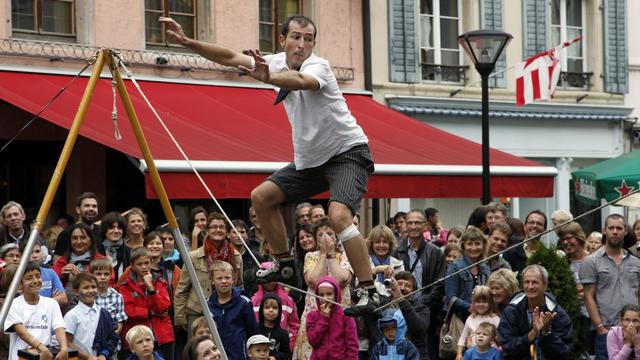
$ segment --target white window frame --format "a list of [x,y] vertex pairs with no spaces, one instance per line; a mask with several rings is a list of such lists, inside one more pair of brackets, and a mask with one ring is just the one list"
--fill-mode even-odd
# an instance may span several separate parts
[[[553,34],[553,27],[560,26],[560,39],[561,43],[573,40],[567,38],[567,29],[569,28],[580,29],[582,37],[581,41],[581,58],[571,58],[574,59],[582,59],[582,67],[581,72],[587,72],[588,66],[587,64],[586,49],[588,42],[586,31],[586,0],[581,0],[581,20],[582,26],[580,27],[570,26],[572,27],[567,26],[566,11],[566,0],[560,0],[560,24],[556,25],[552,24],[552,18],[553,1],[550,2],[549,9],[550,7],[549,17],[550,34]],[[563,71],[568,71],[567,65],[569,57],[567,48],[566,50],[561,52],[561,64]],[[548,48],[552,48],[561,44],[550,44]],[[553,36],[549,36],[549,42],[553,41]]]
[[[418,1],[418,12],[417,10],[418,17],[417,22],[419,30],[419,51],[418,55],[420,62],[420,78],[422,82],[453,84],[459,84],[464,82],[464,78],[459,82],[454,82],[442,81],[437,76],[435,80],[426,80],[422,78],[422,61],[421,57],[423,49],[428,50],[433,49],[434,53],[434,61],[435,65],[443,65],[441,53],[442,52],[441,41],[440,18],[458,20],[458,35],[462,34],[463,11],[462,0],[453,0],[458,2],[458,17],[444,16],[440,16],[440,0],[433,0],[433,15],[422,14],[420,11],[420,1]],[[422,23],[421,19],[424,17],[433,18],[433,48],[424,47],[422,45],[422,41],[424,34],[422,34]],[[459,56],[459,66],[464,66],[464,56],[462,48],[458,45],[457,49]]]

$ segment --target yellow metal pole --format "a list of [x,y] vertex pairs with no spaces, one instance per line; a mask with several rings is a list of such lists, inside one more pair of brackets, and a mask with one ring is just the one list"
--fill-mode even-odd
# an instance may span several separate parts
[[92,73],[71,126],[64,146],[46,192],[35,221],[33,225],[18,267],[9,287],[6,297],[7,301],[5,301],[0,309],[0,324],[4,324],[6,318],[13,299],[17,291],[18,285],[24,274],[28,262],[35,245],[39,240],[38,234],[44,229],[44,224],[54,197],[58,188],[77,138],[93,95],[102,70],[104,65],[106,51],[99,52]]
[[103,68],[105,59],[104,50],[98,53],[97,59],[94,65],[92,74],[90,78],[71,126],[65,143],[60,156],[42,203],[33,226],[39,231],[43,230],[45,221],[65,170],[72,151],[75,145],[80,130]]
[[106,60],[113,77],[116,81],[116,86],[128,116],[137,141],[146,163],[152,182],[154,188],[157,194],[170,227],[174,229],[178,229],[178,223],[161,180],[147,142],[140,124],[139,120],[135,111],[121,75],[110,56],[106,56]]

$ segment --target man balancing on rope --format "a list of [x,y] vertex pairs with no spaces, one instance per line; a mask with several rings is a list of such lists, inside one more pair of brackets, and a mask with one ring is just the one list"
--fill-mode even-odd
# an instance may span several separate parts
[[[328,61],[313,54],[316,41],[316,27],[312,20],[302,15],[291,16],[284,24],[278,40],[285,52],[264,56],[257,50],[250,50],[248,55],[217,45],[199,41],[186,37],[179,24],[170,18],[161,17],[160,22],[166,26],[166,33],[170,39],[212,61],[223,65],[237,67],[261,82],[273,85],[279,90],[275,103],[283,102],[292,127],[294,154],[294,162],[279,170],[252,191],[251,200],[260,222],[262,231],[268,243],[276,265],[271,269],[259,269],[256,274],[258,281],[277,281],[293,284],[295,280],[294,260],[289,248],[285,226],[279,207],[283,202],[296,203],[327,190],[331,193],[328,216],[343,245],[360,284],[360,288],[356,292],[359,298],[358,304],[346,310],[347,315],[355,316],[372,311],[378,306],[380,300],[375,288],[365,240],[353,222],[353,218],[366,191],[368,178],[374,169],[366,136],[351,114],[342,95]],[[330,258],[327,262],[336,261]]]

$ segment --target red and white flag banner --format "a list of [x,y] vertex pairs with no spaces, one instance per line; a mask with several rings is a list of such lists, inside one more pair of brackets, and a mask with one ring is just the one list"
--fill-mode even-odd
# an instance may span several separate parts
[[515,65],[516,85],[516,106],[523,106],[537,100],[548,100],[552,98],[560,76],[561,70],[561,52],[564,48],[581,39],[581,36],[569,42],[566,42],[554,48],[540,53],[522,62]]

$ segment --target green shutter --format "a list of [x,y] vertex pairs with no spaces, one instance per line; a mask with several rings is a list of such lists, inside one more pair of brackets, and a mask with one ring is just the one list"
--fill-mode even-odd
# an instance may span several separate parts
[[627,45],[626,22],[626,0],[604,0],[603,8],[604,24],[604,83],[606,92],[623,94],[628,92],[628,58]]
[[389,8],[389,62],[390,80],[393,82],[415,83],[419,81],[418,76],[418,66],[419,50],[417,37],[419,26],[416,22],[417,18],[416,13],[417,7],[416,0],[389,0],[388,4]]
[[528,58],[547,49],[548,46],[547,41],[547,18],[549,5],[547,0],[524,0],[523,9],[523,14],[524,18],[523,22],[524,32],[524,59]]
[[[485,29],[502,31],[503,29],[502,21],[503,9],[503,0],[481,0],[481,28]],[[503,72],[499,74],[491,77],[489,81],[490,87],[506,87],[506,80]],[[495,72],[496,72],[506,69],[506,49],[505,49],[496,63]]]

